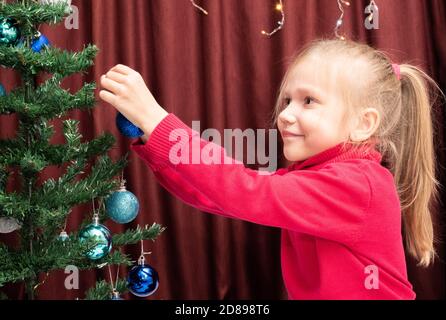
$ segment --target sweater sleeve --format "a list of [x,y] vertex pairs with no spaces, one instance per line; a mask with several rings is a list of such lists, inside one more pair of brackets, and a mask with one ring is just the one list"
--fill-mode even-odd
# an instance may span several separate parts
[[[228,215],[214,203],[207,198],[206,195],[201,192],[197,189],[186,179],[172,167],[166,165],[158,167],[151,162],[150,158],[144,156],[144,151],[143,150],[145,147],[143,141],[140,139],[131,145],[132,150],[136,151],[137,153],[142,159],[152,170],[159,184],[173,195],[180,199],[185,203],[202,211],[219,215],[230,218],[234,218],[232,216]],[[282,175],[288,171],[288,168],[282,168],[273,173],[275,175]]]
[[[200,138],[199,133],[195,132],[174,115],[170,113],[155,129],[146,144],[134,143],[131,147],[148,165],[154,172],[158,180],[164,187],[187,203],[204,211],[263,225],[281,228],[304,233],[340,242],[355,241],[360,227],[365,223],[365,213],[370,202],[371,193],[369,184],[359,165],[348,162],[332,163],[317,171],[309,170],[297,170],[293,171],[281,170],[270,176],[248,168],[241,163],[227,156],[224,148]],[[211,149],[221,156],[219,163],[197,163],[192,161],[197,152]]]

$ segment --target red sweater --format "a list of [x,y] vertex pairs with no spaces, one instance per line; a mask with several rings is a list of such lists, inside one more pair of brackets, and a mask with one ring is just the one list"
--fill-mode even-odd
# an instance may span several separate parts
[[[268,175],[247,168],[240,162],[227,157],[224,148],[200,138],[199,133],[191,129],[174,115],[170,113],[156,128],[145,145],[139,139],[130,146],[150,167],[161,185],[184,202],[203,211],[267,226],[281,228],[281,258],[283,278],[290,299],[415,299],[415,294],[407,278],[405,259],[402,242],[400,204],[392,175],[381,163],[381,155],[378,151],[360,152],[348,148],[342,152],[340,144],[302,161]],[[169,152],[174,145],[178,146],[178,140],[170,141],[169,135],[173,129],[182,129],[181,140],[192,150],[193,145],[202,149],[211,147],[222,155],[221,164],[173,164],[169,159]]]

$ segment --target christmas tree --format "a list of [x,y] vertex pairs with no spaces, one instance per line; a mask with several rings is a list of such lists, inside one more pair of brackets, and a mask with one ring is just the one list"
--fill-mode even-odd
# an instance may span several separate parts
[[[154,240],[164,229],[159,225],[155,224],[113,235],[102,223],[110,217],[120,223],[126,223],[136,217],[139,206],[134,195],[125,190],[122,179],[116,179],[127,164],[127,155],[115,162],[106,154],[116,142],[111,134],[105,133],[91,141],[83,142],[83,137],[79,132],[79,121],[71,119],[63,120],[63,133],[66,143],[61,145],[49,144],[55,132],[49,121],[60,119],[71,110],[92,110],[95,104],[95,83],[85,83],[79,91],[73,94],[61,87],[61,81],[68,76],[84,72],[93,65],[98,49],[95,45],[87,45],[81,52],[70,52],[52,47],[46,37],[38,32],[40,24],[53,25],[59,23],[70,14],[70,0],[49,1],[23,0],[0,3],[0,66],[15,70],[21,77],[21,85],[7,94],[0,84],[0,115],[16,114],[19,126],[16,138],[0,140],[0,233],[17,232],[20,239],[20,245],[14,249],[0,242],[0,289],[7,283],[24,282],[28,299],[34,299],[38,296],[39,276],[72,265],[81,270],[100,268],[105,266],[118,265],[132,266],[135,260],[120,251],[123,246],[139,243],[146,239]],[[138,264],[130,270],[128,278],[114,281],[100,281],[86,293],[86,299],[110,299],[113,292],[115,299],[128,290],[138,296],[147,296],[153,293],[159,285],[156,270],[145,264],[143,249]],[[65,226],[72,207],[98,200],[97,210],[85,214],[85,219],[76,232],[66,234]],[[64,174],[57,179],[39,180],[40,173],[48,166],[65,167]],[[14,168],[19,173],[20,189],[7,192],[7,185]],[[38,83],[37,76],[44,72],[49,78]],[[140,283],[141,277],[152,282]]]

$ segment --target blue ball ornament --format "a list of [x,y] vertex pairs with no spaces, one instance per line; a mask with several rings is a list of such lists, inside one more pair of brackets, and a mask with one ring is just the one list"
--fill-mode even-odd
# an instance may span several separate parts
[[32,41],[31,47],[34,52],[39,53],[45,48],[51,47],[51,44],[48,38],[44,35],[39,33],[36,38]]
[[125,116],[120,113],[118,113],[116,117],[116,125],[121,134],[127,137],[132,138],[136,138],[140,137],[144,135],[144,132],[127,119]]
[[6,90],[2,84],[0,84],[0,96],[6,96],[7,92],[6,94]]
[[159,277],[157,272],[154,268],[140,260],[137,266],[135,266],[129,271],[127,279],[127,287],[132,294],[138,297],[147,297],[153,294],[158,289],[159,285]]
[[123,179],[120,189],[109,196],[105,200],[106,213],[108,217],[117,223],[121,224],[125,224],[130,222],[134,220],[138,214],[139,208],[139,202],[137,198],[133,193],[126,190],[125,186],[125,182]]
[[[39,32],[34,38],[31,43],[31,48],[34,52],[39,53],[44,49],[52,46],[48,38],[44,35]],[[22,48],[25,44],[25,40],[22,38],[18,44],[17,47]]]
[[95,218],[93,223],[87,226],[80,231],[79,238],[81,242],[91,241],[95,241],[96,245],[85,254],[91,260],[98,260],[104,257],[111,251],[112,247],[112,239],[111,234],[108,228],[98,223],[98,218]]

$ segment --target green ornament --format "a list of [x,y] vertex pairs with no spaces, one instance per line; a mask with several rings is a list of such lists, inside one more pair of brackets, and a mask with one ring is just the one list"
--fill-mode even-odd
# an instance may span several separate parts
[[103,225],[99,224],[99,220],[97,216],[95,216],[92,223],[80,231],[79,238],[82,243],[89,240],[94,240],[96,244],[93,248],[86,253],[86,256],[91,260],[98,260],[104,257],[111,251],[112,247],[112,239],[111,234],[108,228]]
[[21,34],[20,30],[17,26],[16,27],[17,23],[14,19],[10,18],[1,18],[0,16],[0,44],[3,45],[15,45],[19,39]]

